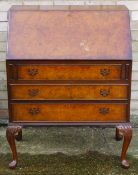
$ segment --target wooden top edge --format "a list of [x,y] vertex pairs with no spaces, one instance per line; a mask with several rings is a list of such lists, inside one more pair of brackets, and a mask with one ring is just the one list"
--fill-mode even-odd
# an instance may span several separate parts
[[99,5],[85,6],[73,5],[75,6],[65,5],[67,6],[59,5],[55,6],[47,5],[14,5],[8,10],[11,11],[26,11],[30,10],[34,11],[45,10],[43,11],[48,10],[46,11],[54,10],[58,10],[56,11],[61,10],[87,10],[100,11],[98,10],[103,11],[128,11],[128,8],[126,6],[122,5]]
[[132,58],[132,56],[125,58],[118,58],[120,59],[114,58],[106,58],[106,56],[103,60],[103,58],[99,59],[101,58],[86,57],[71,57],[73,56],[67,57],[50,57],[40,58],[42,59],[38,58],[30,58],[32,59],[28,58],[24,58],[26,59],[22,58],[20,60],[19,56],[18,58],[13,57],[9,54],[7,54],[7,56],[6,60],[16,60],[14,61],[22,60],[31,61],[29,60],[34,61],[38,61],[36,60],[41,61],[45,61],[43,60],[51,61],[49,60],[56,61],[66,61],[64,60],[69,61],[98,61],[96,60],[100,61],[104,61],[102,60],[109,61],[130,61],[134,60]]

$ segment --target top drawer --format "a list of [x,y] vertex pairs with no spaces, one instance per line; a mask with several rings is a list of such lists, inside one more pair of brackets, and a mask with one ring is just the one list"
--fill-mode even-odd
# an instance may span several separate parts
[[10,71],[10,79],[25,80],[118,80],[122,79],[122,65],[120,64],[31,64],[27,63],[25,64],[17,64],[16,66],[11,64],[12,71]]

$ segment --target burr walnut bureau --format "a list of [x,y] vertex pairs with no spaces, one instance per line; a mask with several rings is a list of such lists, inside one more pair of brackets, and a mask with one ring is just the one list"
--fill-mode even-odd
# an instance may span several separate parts
[[7,139],[11,148],[13,156],[13,161],[9,164],[10,168],[14,168],[17,164],[17,156],[15,140],[22,140],[22,126],[33,126],[40,125],[49,126],[62,125],[80,126],[85,125],[89,126],[116,127],[116,139],[120,140],[124,137],[121,156],[121,163],[123,167],[129,167],[129,163],[126,159],[126,154],[132,135],[132,130],[130,122],[130,103],[131,81],[132,54],[131,51],[131,38],[129,20],[129,13],[126,7],[122,6],[91,6],[86,7],[74,6],[14,6],[9,10],[8,19],[9,23],[8,30],[7,74],[8,95],[9,117],[9,124],[6,131]]

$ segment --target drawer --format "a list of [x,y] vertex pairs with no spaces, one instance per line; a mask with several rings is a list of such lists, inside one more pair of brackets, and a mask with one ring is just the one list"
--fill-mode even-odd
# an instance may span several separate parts
[[120,80],[121,78],[122,69],[122,65],[120,64],[90,64],[82,64],[78,65],[74,64],[68,64],[46,65],[37,65],[33,64],[29,65],[22,65],[22,64],[17,66],[17,79],[22,80]]
[[116,99],[120,100],[123,99],[127,99],[128,93],[128,86],[126,85],[85,85],[87,84],[81,85],[68,85],[64,84],[60,85],[55,84],[39,85],[29,85],[15,84],[11,85],[10,86],[10,91],[11,99],[20,100],[72,100],[101,100]]
[[61,102],[63,103],[28,103],[14,103],[10,104],[11,114],[11,121],[20,122],[24,121],[25,122],[36,122],[40,121],[51,122],[87,122],[85,121],[94,122],[94,121],[101,122],[121,122],[126,121],[127,115],[127,104],[116,104],[90,103],[77,103],[79,102],[71,103],[65,103]]

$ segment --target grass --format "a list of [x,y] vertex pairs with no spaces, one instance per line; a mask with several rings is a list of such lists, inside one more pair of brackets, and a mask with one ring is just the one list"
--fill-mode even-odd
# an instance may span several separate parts
[[0,154],[0,175],[138,175],[138,159],[129,156],[128,158],[131,165],[129,169],[125,169],[121,168],[119,158],[118,156],[113,156],[97,153],[99,152],[88,152],[84,154],[71,156],[63,154],[64,153],[59,153],[48,155],[43,154],[37,155],[23,154],[19,154],[19,160],[18,167],[14,170],[10,170],[8,167],[8,163],[10,162],[11,158],[11,154]]

